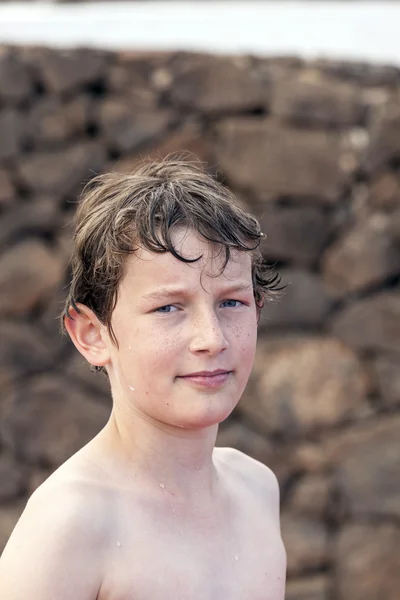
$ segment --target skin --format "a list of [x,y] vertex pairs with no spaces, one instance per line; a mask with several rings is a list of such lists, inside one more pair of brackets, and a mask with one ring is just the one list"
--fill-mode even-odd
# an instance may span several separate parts
[[[66,325],[74,345],[91,364],[107,368],[113,399],[113,408],[107,426],[88,444],[66,462],[33,494],[0,560],[0,595],[3,600],[67,600],[138,600],[284,600],[287,555],[281,539],[279,516],[279,489],[275,475],[267,467],[234,449],[214,447],[219,423],[228,417],[241,397],[252,368],[257,338],[257,310],[253,296],[250,255],[237,251],[221,274],[222,257],[192,231],[176,230],[173,238],[176,249],[187,258],[203,257],[197,263],[185,264],[168,253],[156,254],[142,249],[128,260],[111,321],[119,346],[113,345],[108,332],[91,310],[81,304],[81,315],[73,311]],[[228,373],[220,377],[187,378],[190,373],[224,369]]]

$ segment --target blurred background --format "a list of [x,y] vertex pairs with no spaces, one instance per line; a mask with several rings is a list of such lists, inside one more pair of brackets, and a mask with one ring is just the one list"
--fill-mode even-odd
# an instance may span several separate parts
[[281,300],[265,306],[253,376],[237,410],[221,427],[218,444],[237,447],[273,468],[281,485],[282,531],[288,555],[287,600],[398,600],[400,593],[400,46],[400,2],[272,2],[191,1],[167,2],[30,3],[0,2],[0,552],[32,491],[56,468],[97,433],[107,421],[111,405],[107,379],[91,372],[68,340],[59,336],[57,319],[65,297],[72,237],[71,222],[82,185],[97,173],[107,170],[130,171],[142,158],[164,156],[172,152],[190,152],[234,191],[241,202],[260,218],[266,237],[265,253],[289,286]]

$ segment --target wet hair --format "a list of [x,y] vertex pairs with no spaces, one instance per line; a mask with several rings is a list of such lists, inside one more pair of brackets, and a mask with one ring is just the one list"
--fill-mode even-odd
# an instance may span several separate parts
[[264,235],[256,218],[242,208],[231,192],[206,172],[200,164],[173,157],[157,161],[146,162],[131,174],[113,172],[96,176],[84,188],[75,217],[75,228],[69,291],[61,318],[61,330],[65,333],[65,318],[72,318],[69,313],[71,306],[80,314],[77,304],[81,303],[90,308],[107,328],[114,344],[118,347],[118,342],[112,329],[111,318],[118,296],[118,288],[124,273],[126,258],[141,247],[156,253],[170,252],[177,259],[187,263],[195,262],[201,258],[189,259],[180,255],[174,246],[171,235],[175,228],[182,226],[193,231],[225,253],[222,271],[230,260],[232,251],[251,252],[253,291],[259,314],[267,296],[272,296],[281,289],[279,275],[274,273],[262,256],[260,245]]

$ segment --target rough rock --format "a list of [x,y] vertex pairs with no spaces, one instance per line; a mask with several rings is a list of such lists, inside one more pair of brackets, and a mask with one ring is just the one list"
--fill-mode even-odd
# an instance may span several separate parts
[[331,580],[325,575],[319,575],[300,579],[294,579],[287,582],[286,589],[285,600],[329,600],[331,597],[330,593],[331,587]]
[[72,145],[68,148],[50,152],[37,153],[22,159],[19,163],[19,174],[25,185],[37,193],[58,194],[62,192],[64,196],[72,195],[95,174],[102,170],[106,162],[106,155],[104,147],[96,141],[87,141]]
[[14,460],[10,454],[4,453],[0,453],[0,502],[8,501],[18,496],[23,491],[24,473],[19,464]]
[[5,104],[11,104],[16,105],[28,98],[32,90],[32,80],[29,72],[27,68],[18,58],[17,54],[9,48],[4,47],[0,47],[0,101]]
[[314,263],[319,259],[321,252],[329,238],[331,226],[329,219],[320,209],[311,207],[277,207],[270,209],[258,209],[260,224],[263,231],[266,235],[265,252],[268,261],[283,261],[304,266]]
[[68,381],[53,375],[42,375],[31,381],[28,388],[21,387],[11,403],[2,423],[3,437],[15,454],[27,463],[32,464],[58,466],[82,447],[102,429],[108,420],[110,410],[100,403],[94,402],[90,396],[74,386]]
[[15,197],[16,193],[14,186],[7,171],[0,167],[0,207],[8,205],[12,202]]
[[112,170],[120,172],[131,172],[145,160],[149,159],[154,160],[166,157],[173,154],[178,156],[185,157],[191,161],[199,161],[207,165],[212,159],[210,143],[200,125],[192,121],[181,128],[170,133],[166,139],[153,143],[151,147],[145,149],[127,156],[117,161],[112,166]]
[[336,291],[345,294],[366,289],[382,283],[387,279],[400,273],[400,246],[390,233],[391,220],[390,215],[374,214],[368,220],[357,223],[343,238],[339,238],[325,251],[322,262],[323,273],[325,281]]
[[344,499],[347,508],[353,516],[381,516],[399,518],[400,514],[400,481],[398,475],[400,471],[400,419],[397,417],[387,424],[367,430],[364,435],[354,436],[341,451],[336,472],[337,484]]
[[341,531],[336,544],[335,555],[336,586],[338,597],[342,600],[375,600],[382,597],[386,600],[398,600],[400,581],[400,554],[398,550],[400,546],[400,529],[395,524],[385,523],[361,524],[349,524]]
[[145,143],[147,143],[164,133],[172,121],[172,114],[170,111],[160,110],[156,112],[146,111],[136,111],[130,103],[120,99],[114,98],[109,98],[101,104],[99,112],[99,124],[100,130],[109,146],[114,150],[121,152],[128,152],[136,149]]
[[301,478],[295,485],[291,492],[289,502],[287,507],[290,513],[296,515],[304,515],[313,516],[322,519],[326,517],[330,500],[332,488],[330,476],[314,474],[316,475],[307,475]]
[[47,90],[56,94],[63,94],[72,92],[94,83],[105,76],[105,72],[107,67],[107,54],[101,51],[80,48],[76,49],[66,49],[55,52],[48,49],[40,48],[29,60],[38,70]]
[[386,172],[378,175],[371,183],[368,200],[372,206],[378,209],[394,209],[400,206],[400,175],[395,172]]
[[322,326],[329,312],[333,302],[333,298],[329,294],[327,289],[320,277],[307,271],[290,269],[282,269],[280,272],[283,284],[287,285],[281,297],[275,301],[267,303],[262,313],[261,322],[266,328],[279,327],[298,327],[312,326],[310,327]]
[[400,246],[400,207],[399,207],[392,213],[391,214],[390,235],[392,235],[399,248]]
[[379,355],[374,363],[375,371],[378,382],[380,395],[383,405],[389,407],[400,406],[400,354]]
[[136,110],[144,109],[156,111],[159,104],[160,94],[170,87],[172,80],[172,76],[170,70],[171,54],[167,52],[151,52],[123,51],[118,53],[116,64],[112,64],[106,75],[106,86],[110,93],[121,95],[129,99]]
[[332,319],[331,326],[332,333],[349,345],[357,350],[378,350],[399,352],[400,348],[400,292],[396,291],[385,291],[355,302],[347,306]]
[[63,142],[70,136],[70,129],[68,121],[61,102],[54,97],[41,97],[31,108],[28,114],[27,121],[27,136],[36,148],[50,146],[54,146]]
[[54,349],[50,347],[48,341],[42,331],[31,324],[21,321],[14,321],[8,320],[0,322],[1,339],[0,350],[0,363],[15,379],[19,379],[23,375],[46,369],[51,365],[54,359]]
[[3,212],[0,222],[0,246],[10,244],[33,235],[41,235],[54,232],[61,220],[60,217],[59,202],[54,198],[47,196],[39,196],[41,197],[31,199],[27,202],[11,205],[8,209]]
[[279,432],[282,436],[297,437],[313,431],[318,431],[340,424],[351,417],[359,405],[363,405],[366,389],[366,377],[357,356],[349,349],[335,339],[312,337],[290,337],[260,342],[256,356],[253,372],[257,393],[249,398],[242,408],[253,420],[270,432]]
[[23,117],[18,111],[13,108],[0,109],[0,159],[9,159],[15,157],[19,152],[21,148],[24,132],[24,128]]
[[25,313],[33,308],[40,302],[45,301],[60,283],[63,274],[61,261],[38,239],[28,239],[4,252],[0,258],[0,314],[16,315]]
[[392,65],[376,64],[372,64],[365,62],[357,61],[325,59],[319,59],[314,62],[316,67],[321,68],[328,76],[351,82],[365,87],[382,86],[394,86],[399,84],[400,80],[400,71],[398,67]]
[[324,568],[329,564],[331,559],[328,541],[328,533],[325,525],[321,522],[308,517],[293,516],[288,514],[283,513],[281,517],[281,523],[282,537],[287,553],[287,571],[289,576],[297,575],[303,572]]
[[289,78],[276,81],[273,87],[271,106],[272,114],[287,122],[298,126],[325,127],[347,127],[362,124],[364,113],[364,108],[361,102],[357,89],[352,85],[321,78],[320,72],[307,70],[296,78]]
[[180,108],[214,114],[238,111],[250,111],[265,108],[268,91],[257,76],[257,71],[252,68],[252,60],[248,57],[220,57],[208,55],[183,55],[183,61],[179,59],[174,62],[172,73],[172,83],[169,94],[172,104]]
[[392,109],[389,108],[382,117],[375,125],[371,133],[371,141],[363,159],[363,167],[369,171],[374,171],[387,165],[392,161],[400,158],[400,110],[397,105]]
[[69,380],[74,384],[82,383],[85,389],[91,392],[91,396],[95,397],[111,408],[112,401],[111,398],[110,384],[108,378],[102,373],[92,371],[87,361],[74,349],[74,351],[70,359],[66,364],[63,370]]
[[263,118],[247,117],[226,119],[216,126],[217,139],[215,143],[220,162],[220,167],[228,179],[229,184],[248,190],[261,200],[270,200],[281,197],[318,202],[323,204],[332,205],[338,200],[346,177],[340,166],[340,140],[338,135],[322,131],[304,131],[293,129],[286,129],[276,122]]
[[71,136],[82,134],[89,133],[88,129],[92,128],[92,135],[96,135],[97,127],[95,116],[98,113],[97,104],[94,99],[87,94],[81,94],[68,100],[63,106],[63,112],[67,125],[67,130]]

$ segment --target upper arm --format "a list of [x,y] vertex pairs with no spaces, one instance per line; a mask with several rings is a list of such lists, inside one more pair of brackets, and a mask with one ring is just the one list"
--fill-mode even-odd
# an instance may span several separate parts
[[31,498],[13,532],[0,559],[0,596],[2,600],[71,600],[95,600],[100,584],[100,557],[96,551],[96,536],[93,518],[82,507],[82,494],[62,488],[44,492],[38,490]]

